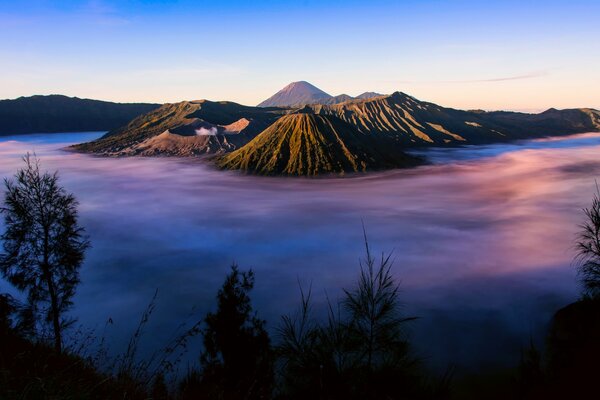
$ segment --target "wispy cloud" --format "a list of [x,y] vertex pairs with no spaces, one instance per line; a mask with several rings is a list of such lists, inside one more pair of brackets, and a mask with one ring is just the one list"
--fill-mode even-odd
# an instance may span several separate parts
[[545,71],[530,72],[532,73],[518,75],[498,77],[483,79],[464,80],[450,81],[446,81],[449,83],[465,83],[488,82],[499,82],[506,81],[521,80],[537,78],[548,75],[549,74]]
[[393,83],[412,84],[450,84],[457,83],[461,84],[468,83],[487,83],[511,81],[518,80],[522,80],[533,79],[549,75],[547,71],[535,71],[533,72],[518,75],[502,76],[486,78],[471,79],[457,80],[398,80],[392,81]]

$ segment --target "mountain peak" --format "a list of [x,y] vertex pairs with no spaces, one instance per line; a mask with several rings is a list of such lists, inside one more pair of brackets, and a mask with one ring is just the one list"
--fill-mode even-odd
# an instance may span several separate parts
[[353,100],[367,100],[383,96],[375,92],[365,92],[356,97],[351,96],[346,94],[342,94],[335,96],[330,95],[307,81],[297,81],[289,84],[283,88],[274,95],[257,105],[260,107],[301,107],[306,105],[319,104],[326,105],[337,104]]
[[295,81],[297,82],[292,82],[285,87],[284,89],[292,88],[294,89],[298,89],[309,90],[321,93],[326,93],[310,83],[306,81]]
[[332,98],[332,96],[306,81],[297,81],[289,84],[268,99],[262,102],[257,106],[262,107],[290,107],[316,103],[326,101]]

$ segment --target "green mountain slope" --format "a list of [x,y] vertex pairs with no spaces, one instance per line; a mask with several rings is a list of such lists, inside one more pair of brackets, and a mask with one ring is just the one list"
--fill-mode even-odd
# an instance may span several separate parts
[[221,168],[238,170],[265,175],[314,175],[332,173],[357,172],[371,170],[412,166],[418,164],[421,160],[404,154],[397,146],[391,145],[388,141],[362,134],[348,124],[336,118],[304,113],[287,115],[281,118],[242,148],[222,157],[217,163]]

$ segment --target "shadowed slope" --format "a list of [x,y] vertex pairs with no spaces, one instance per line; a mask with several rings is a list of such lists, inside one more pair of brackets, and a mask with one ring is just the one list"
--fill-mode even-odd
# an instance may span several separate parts
[[570,109],[559,110],[552,108],[541,113],[535,114],[530,114],[511,112],[487,112],[482,114],[482,118],[494,121],[496,123],[504,126],[506,130],[512,130],[515,126],[520,128],[529,136],[534,135],[538,136],[545,135],[556,135],[568,133],[580,133],[600,130],[600,111],[588,108]]
[[117,103],[57,95],[22,97],[12,100],[0,100],[0,135],[12,134],[35,133],[70,132],[83,131],[104,131],[116,128],[126,123],[137,116],[148,112],[159,107],[159,104],[129,103]]
[[379,138],[362,134],[349,125],[334,117],[327,117],[303,113],[284,116],[242,148],[224,156],[217,164],[224,169],[236,169],[264,175],[314,175],[326,173],[334,173],[355,172],[378,169],[403,167],[417,165],[420,160],[405,154],[392,144]]

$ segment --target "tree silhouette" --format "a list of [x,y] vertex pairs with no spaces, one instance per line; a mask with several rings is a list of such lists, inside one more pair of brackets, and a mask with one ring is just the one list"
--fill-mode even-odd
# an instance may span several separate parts
[[280,343],[277,349],[282,362],[282,372],[285,396],[291,399],[317,398],[330,399],[358,399],[371,398],[392,399],[409,397],[422,390],[416,362],[410,355],[409,346],[404,327],[407,322],[416,318],[403,317],[399,297],[399,285],[391,273],[391,256],[382,255],[380,261],[373,257],[365,234],[366,257],[360,261],[360,272],[355,287],[344,290],[345,296],[341,301],[334,303],[328,301],[327,320],[318,323],[311,315],[311,290],[306,296],[301,287],[301,307],[297,313],[283,317],[279,330]]
[[14,316],[17,312],[17,305],[15,299],[11,296],[7,294],[0,294],[0,338],[6,337],[8,332],[11,331],[16,324]]
[[58,173],[41,173],[39,160],[28,153],[23,159],[26,166],[17,172],[13,179],[5,179],[6,192],[3,206],[0,210],[4,215],[5,231],[0,238],[3,242],[4,252],[0,257],[0,269],[4,277],[18,289],[27,292],[27,300],[35,316],[41,314],[44,318],[44,322],[51,323],[56,351],[62,352],[62,329],[68,322],[62,316],[69,307],[79,280],[79,268],[84,258],[84,252],[90,246],[82,228],[78,226],[77,202],[73,195],[66,192],[58,183]]
[[269,337],[264,327],[265,321],[259,319],[252,309],[249,293],[254,285],[254,274],[251,270],[247,272],[240,272],[234,264],[217,296],[218,303],[217,312],[207,314],[205,319],[206,327],[203,331],[204,351],[201,356],[202,372],[202,386],[207,396],[211,398],[236,399],[255,399],[270,398],[273,378],[272,359]]
[[404,327],[406,322],[417,318],[402,316],[398,285],[391,272],[392,263],[391,256],[382,254],[379,262],[372,255],[365,231],[363,229],[366,255],[365,259],[360,261],[360,273],[355,287],[349,290],[344,290],[346,296],[343,302],[349,318],[347,325],[353,339],[353,367],[358,374],[358,378],[355,382],[358,386],[357,391],[365,396],[383,398],[394,398],[394,390],[388,390],[401,383],[402,378],[412,374],[411,367],[414,362],[409,356],[409,347]]
[[578,264],[578,272],[582,284],[586,293],[593,297],[600,295],[600,191],[597,191],[593,198],[591,206],[583,210],[586,217],[585,221],[580,227],[581,229],[578,236],[576,260]]

